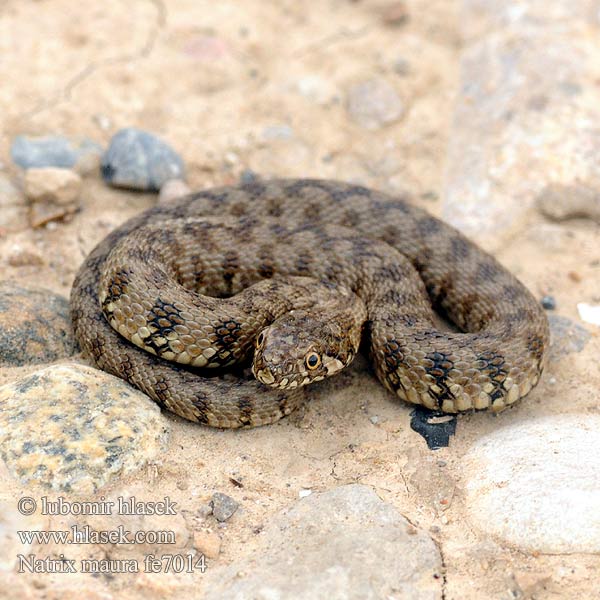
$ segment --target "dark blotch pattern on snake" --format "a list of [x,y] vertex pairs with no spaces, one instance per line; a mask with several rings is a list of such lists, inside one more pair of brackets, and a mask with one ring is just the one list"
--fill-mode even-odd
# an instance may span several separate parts
[[[207,190],[151,209],[131,219],[104,239],[85,260],[74,282],[71,299],[75,336],[97,366],[130,382],[167,409],[187,419],[218,427],[245,427],[272,423],[293,410],[305,399],[302,384],[331,374],[351,361],[358,343],[354,325],[344,326],[357,316],[365,321],[363,338],[379,381],[405,401],[448,412],[482,409],[501,410],[527,394],[542,374],[549,334],[546,315],[529,291],[498,262],[451,227],[401,199],[353,184],[319,180],[277,180]],[[338,355],[306,359],[311,310],[304,311],[304,297],[313,295],[312,285],[337,288],[344,297],[330,326],[317,322]],[[293,312],[259,341],[254,371],[266,384],[228,374],[216,374],[205,367],[239,361],[251,351],[253,330],[287,309]],[[448,317],[461,332],[442,331],[436,326],[432,306]],[[103,310],[139,344],[147,346],[154,355],[125,340],[107,323]],[[299,349],[288,361],[269,336],[282,335],[290,352]],[[300,383],[293,384],[291,360],[305,361]],[[188,309],[211,309],[213,316],[195,318]],[[256,283],[255,291],[227,298]],[[294,285],[304,292],[292,299]],[[139,290],[149,292],[148,300],[138,296]],[[183,364],[167,362],[162,357],[178,360]],[[198,297],[197,291],[217,298]],[[277,308],[267,305],[270,297]]]

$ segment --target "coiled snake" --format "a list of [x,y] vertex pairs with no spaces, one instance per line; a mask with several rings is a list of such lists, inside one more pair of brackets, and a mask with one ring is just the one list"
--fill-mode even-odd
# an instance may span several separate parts
[[[403,200],[364,187],[340,182],[308,179],[258,182],[206,190],[145,211],[109,234],[86,258],[72,286],[71,307],[76,338],[98,367],[129,381],[165,408],[189,420],[217,427],[246,427],[270,423],[291,412],[304,400],[304,385],[337,372],[353,359],[362,335],[378,380],[405,401],[450,413],[476,409],[501,410],[526,395],[541,377],[549,335],[546,315],[529,291],[493,258],[448,225]],[[253,370],[258,380],[215,374],[211,368],[245,360],[255,344]],[[435,324],[432,306],[447,316],[462,332],[443,331]]]

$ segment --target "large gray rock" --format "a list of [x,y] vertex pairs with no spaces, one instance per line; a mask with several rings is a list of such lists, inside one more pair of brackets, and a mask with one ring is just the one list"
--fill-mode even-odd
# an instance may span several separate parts
[[548,416],[502,428],[479,440],[462,461],[466,486],[466,505],[471,522],[483,533],[494,537],[504,544],[514,546],[526,552],[560,553],[600,553],[600,473],[597,450],[600,446],[600,417],[589,414]]
[[305,497],[273,520],[265,530],[263,547],[252,555],[221,570],[215,570],[207,583],[207,599],[310,600],[318,598],[369,600],[386,598],[429,599],[441,598],[440,556],[435,544],[425,533],[416,529],[392,506],[382,501],[368,486],[348,484],[326,492]]
[[95,369],[79,365],[57,365],[39,371],[0,388],[0,453],[12,475],[25,484],[38,483],[54,490],[84,494],[92,493],[112,479],[136,470],[162,451],[166,440],[166,423],[157,405],[144,395],[117,378]]
[[[598,123],[600,119],[600,103],[590,101],[585,90],[592,89],[597,78],[594,58],[598,52],[592,36],[580,35],[589,25],[590,8],[585,8],[586,4],[560,0],[551,3],[535,0],[500,2],[489,0],[463,0],[464,9],[461,21],[466,42],[461,57],[461,87],[455,110],[448,155],[443,215],[446,220],[489,248],[494,248],[502,243],[502,233],[517,225],[545,189],[568,189],[576,185],[593,187],[600,178]],[[572,194],[565,194],[560,201],[570,203]]]

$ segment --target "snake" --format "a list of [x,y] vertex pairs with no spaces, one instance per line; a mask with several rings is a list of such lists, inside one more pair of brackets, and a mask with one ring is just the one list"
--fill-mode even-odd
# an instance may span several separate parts
[[[308,385],[342,371],[363,347],[376,378],[399,399],[445,414],[480,410],[501,411],[526,396],[539,381],[546,362],[550,328],[544,310],[527,288],[492,256],[454,228],[404,198],[349,182],[314,179],[255,180],[250,182],[206,189],[145,210],[107,235],[86,257],[74,279],[70,300],[73,331],[82,350],[98,368],[122,378],[154,400],[159,406],[185,419],[213,427],[244,428],[274,423],[306,402]],[[454,328],[440,324],[439,314],[450,321]]]

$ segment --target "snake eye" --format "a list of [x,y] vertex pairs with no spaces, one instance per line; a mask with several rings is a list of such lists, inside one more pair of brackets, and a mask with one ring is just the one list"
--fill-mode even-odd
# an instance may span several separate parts
[[310,370],[316,369],[321,363],[321,358],[316,352],[311,352],[306,355],[305,360],[306,367]]
[[264,340],[264,333],[261,331],[257,337],[255,341],[255,344],[257,348],[260,348]]

